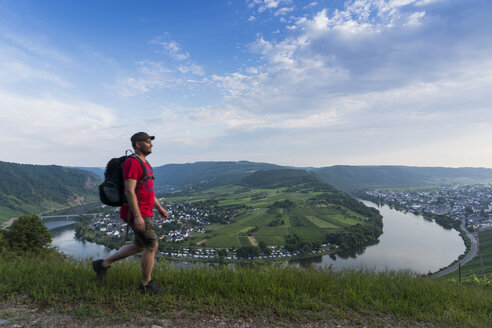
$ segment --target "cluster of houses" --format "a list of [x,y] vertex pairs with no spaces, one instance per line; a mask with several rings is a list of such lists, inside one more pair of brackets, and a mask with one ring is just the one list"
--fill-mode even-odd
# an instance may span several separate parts
[[[163,236],[160,238],[168,241],[177,242],[185,240],[189,237],[192,232],[205,233],[204,226],[211,224],[207,219],[209,213],[205,210],[196,208],[187,204],[167,204],[165,207],[168,213],[168,219],[161,218],[156,212],[154,216],[154,226],[158,235]],[[91,223],[91,227],[96,230],[109,236],[116,237],[123,236],[126,232],[126,223],[120,217],[119,208],[110,208],[106,213],[93,219]]]
[[105,214],[97,216],[92,219],[90,226],[95,230],[105,234],[105,235],[113,237],[117,237],[124,236],[126,232],[126,223],[120,219],[119,212],[119,208],[112,209]]
[[[239,259],[235,252],[235,250],[231,249],[226,252],[225,256],[220,254],[218,250],[205,248],[182,248],[177,250],[161,252],[162,255],[169,258],[178,259],[201,260],[207,260],[211,261],[221,259],[231,261]],[[285,259],[300,256],[300,252],[290,252],[283,248],[277,247],[271,247],[271,253],[268,255],[262,253],[257,257],[248,257],[248,260],[264,260]],[[323,253],[329,250],[329,244],[323,244],[320,250],[313,250],[311,254]]]
[[[206,220],[209,214],[204,209],[198,209],[186,204],[169,204],[165,206],[168,213],[168,219],[161,219],[157,214],[154,218],[154,224],[157,234],[167,241],[176,242],[184,240],[189,237],[192,232],[205,233],[204,226],[211,224]],[[162,252],[161,253],[164,257],[176,259],[213,261],[220,259],[230,261],[239,260],[234,249],[221,250],[199,247],[185,247]],[[126,223],[119,218],[119,209],[115,208],[106,208],[110,211],[93,219],[91,223],[92,228],[109,236],[117,237],[124,236],[126,231]],[[272,247],[269,255],[262,253],[256,257],[251,257],[247,260],[264,260],[285,259],[299,256],[300,252],[291,252],[279,247]],[[323,253],[329,250],[330,244],[323,244],[320,250],[315,250],[311,252],[312,254]],[[162,233],[162,229],[166,228],[166,224],[176,228]]]
[[488,184],[481,184],[477,185],[459,185],[439,188],[434,190],[426,191],[369,191],[365,192],[373,198],[377,198],[380,202],[392,204],[397,204],[408,211],[415,212],[427,212],[446,215],[454,219],[460,220],[472,226],[476,230],[484,230],[492,228],[492,185]]

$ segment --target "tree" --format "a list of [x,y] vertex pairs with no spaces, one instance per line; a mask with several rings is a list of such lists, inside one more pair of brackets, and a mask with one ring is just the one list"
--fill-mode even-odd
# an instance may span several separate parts
[[218,256],[223,258],[226,257],[227,257],[228,253],[226,249],[219,249],[218,251],[217,249],[217,254]]
[[7,248],[15,252],[27,252],[38,253],[46,249],[50,246],[52,238],[46,226],[45,226],[40,218],[34,215],[22,216],[15,220],[9,228],[5,232],[4,237],[7,243]]
[[236,255],[241,258],[256,257],[260,255],[260,248],[255,246],[244,246],[239,248],[238,248],[236,252]]
[[263,252],[266,256],[267,254],[267,256],[271,254],[271,250],[266,244],[264,241],[260,241],[258,247],[259,245],[259,247],[262,253]]

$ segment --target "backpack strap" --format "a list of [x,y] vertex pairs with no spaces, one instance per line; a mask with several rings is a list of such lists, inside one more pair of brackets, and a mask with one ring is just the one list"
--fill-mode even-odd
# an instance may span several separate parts
[[137,160],[141,167],[143,172],[142,175],[141,179],[138,182],[136,186],[136,190],[140,184],[144,181],[147,175],[147,170],[144,163],[143,162],[137,155],[133,154],[128,157],[131,157]]
[[[141,179],[138,182],[135,188],[136,191],[140,185],[145,181],[149,179],[155,179],[154,175],[147,176],[147,170],[144,163],[143,162],[139,157],[134,154],[133,154],[128,157],[132,157],[137,160],[140,165],[141,166],[143,171]],[[138,192],[136,192],[138,202],[139,201],[140,201],[138,196],[139,196]],[[147,163],[152,170],[152,168],[148,162]]]
[[[132,153],[132,154],[128,156],[133,158],[137,160],[141,167],[143,171],[141,179],[138,182],[135,188],[137,198],[137,202],[140,203],[139,194],[137,191],[138,187],[146,180],[150,179],[154,179],[154,175],[148,176],[147,175],[147,170],[144,163],[143,162],[138,156]],[[128,239],[129,228],[129,224],[131,213],[130,209],[128,209],[127,225],[126,228],[125,239]],[[152,170],[152,168],[149,163],[147,163],[151,168]]]

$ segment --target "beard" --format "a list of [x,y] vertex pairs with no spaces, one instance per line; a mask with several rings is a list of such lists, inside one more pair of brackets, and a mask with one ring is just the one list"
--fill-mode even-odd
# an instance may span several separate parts
[[144,148],[145,149],[140,149],[140,152],[145,156],[146,156],[152,153],[152,150],[150,148],[146,149]]
[[137,151],[143,155],[146,156],[152,153],[152,147],[145,145],[139,145],[136,150]]

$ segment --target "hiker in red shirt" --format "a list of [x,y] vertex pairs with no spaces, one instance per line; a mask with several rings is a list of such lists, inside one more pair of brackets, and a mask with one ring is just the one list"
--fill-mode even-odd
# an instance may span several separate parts
[[[168,215],[155,196],[154,189],[154,178],[151,166],[145,159],[152,151],[152,141],[156,137],[150,136],[144,132],[138,132],[131,137],[132,145],[135,151],[135,156],[131,156],[127,158],[123,165],[123,174],[125,193],[127,199],[128,205],[123,205],[120,210],[120,217],[127,222],[133,230],[135,237],[134,244],[124,246],[116,252],[105,259],[100,259],[92,262],[93,267],[99,278],[103,279],[109,266],[114,262],[143,251],[141,262],[142,278],[139,288],[142,292],[148,292],[156,294],[166,290],[150,278],[153,269],[155,256],[158,249],[158,243],[153,223],[153,208],[155,207],[162,218],[167,218]],[[145,172],[141,164],[145,166]]]

